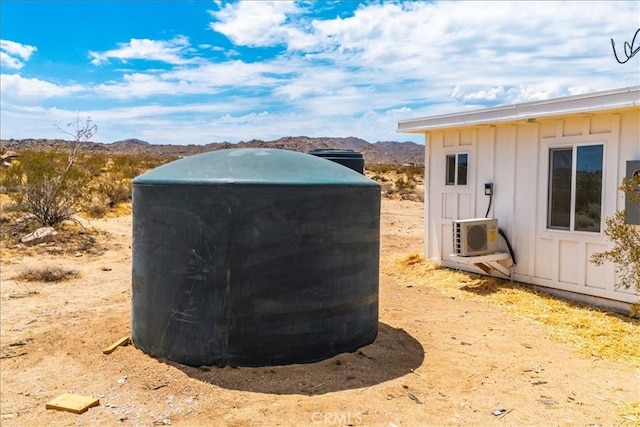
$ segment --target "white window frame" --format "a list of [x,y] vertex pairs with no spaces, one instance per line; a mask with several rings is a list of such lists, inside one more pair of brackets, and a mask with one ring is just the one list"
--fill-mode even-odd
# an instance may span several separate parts
[[[445,153],[445,187],[452,187],[457,186],[466,187],[469,185],[470,177],[470,153],[466,152],[452,152],[448,153]],[[462,184],[458,183],[459,175],[459,157],[462,155],[466,155],[466,183]],[[454,178],[453,182],[449,182],[449,160],[452,156],[454,159]]]
[[[547,231],[555,231],[564,232],[597,234],[602,233],[604,226],[605,209],[604,208],[605,201],[606,145],[603,141],[593,142],[586,142],[578,143],[555,145],[551,145],[547,146],[547,176],[546,199],[547,206],[546,211],[545,227]],[[575,230],[576,187],[577,183],[576,174],[577,176],[577,152],[579,147],[587,147],[590,146],[602,146],[602,170],[600,200],[600,220],[599,231]],[[570,215],[569,228],[557,227],[550,226],[551,206],[551,154],[553,150],[567,150],[572,149],[571,170],[571,186]]]

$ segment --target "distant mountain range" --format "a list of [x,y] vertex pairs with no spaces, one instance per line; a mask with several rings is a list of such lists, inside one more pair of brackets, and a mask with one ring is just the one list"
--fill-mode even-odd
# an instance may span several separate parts
[[[234,143],[225,142],[200,145],[191,144],[187,145],[166,145],[154,144],[138,139],[127,139],[109,143],[86,142],[81,145],[83,149],[93,151],[102,151],[118,153],[143,153],[153,155],[164,155],[187,156],[221,149],[240,148],[272,148],[283,149],[301,152],[308,152],[315,149],[341,149],[352,150],[362,153],[366,163],[373,164],[424,164],[424,146],[411,142],[383,141],[371,143],[356,137],[337,138],[331,137],[315,137],[297,136],[295,137],[285,137],[271,141],[253,140]],[[0,146],[8,150],[17,151],[27,149],[43,150],[50,149],[64,149],[69,147],[71,141],[44,139],[0,140]]]

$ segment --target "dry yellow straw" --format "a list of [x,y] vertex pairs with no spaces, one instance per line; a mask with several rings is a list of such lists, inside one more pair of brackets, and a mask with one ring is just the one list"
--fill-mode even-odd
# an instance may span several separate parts
[[527,285],[485,276],[443,268],[435,268],[433,264],[419,255],[411,255],[393,259],[385,259],[382,263],[382,271],[402,284],[433,287],[450,296],[485,301],[499,305],[502,309],[515,316],[530,319],[545,325],[551,338],[557,341],[571,345],[580,351],[596,359],[607,359],[628,362],[636,367],[640,367],[640,321],[621,315],[580,304],[559,299],[543,293],[537,292]]

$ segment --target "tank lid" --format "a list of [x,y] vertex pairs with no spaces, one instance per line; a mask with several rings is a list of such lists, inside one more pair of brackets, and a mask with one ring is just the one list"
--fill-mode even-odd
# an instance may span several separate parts
[[321,157],[345,158],[362,159],[363,155],[359,152],[353,150],[343,149],[315,149],[307,153],[310,154]]
[[241,184],[264,185],[275,184],[298,185],[331,185],[340,184],[374,186],[378,184],[359,173],[338,164],[313,155],[287,150],[275,149],[246,148],[219,150],[183,158],[158,167],[135,178],[133,184]]

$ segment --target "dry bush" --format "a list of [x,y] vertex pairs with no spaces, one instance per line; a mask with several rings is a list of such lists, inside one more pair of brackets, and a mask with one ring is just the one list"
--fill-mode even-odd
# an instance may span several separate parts
[[114,154],[104,160],[104,165],[102,169],[102,173],[94,178],[92,182],[93,199],[87,210],[94,215],[104,216],[103,210],[99,205],[101,200],[104,204],[104,209],[110,211],[115,208],[118,204],[130,202],[131,198],[132,180],[137,176],[149,170],[173,160],[175,160],[175,157],[165,156],[154,156],[143,154]]
[[414,192],[414,199],[415,201],[424,202],[424,188],[416,188]]
[[91,218],[102,218],[108,213],[109,209],[109,201],[102,197],[94,195],[83,211],[85,214]]
[[90,178],[82,169],[74,167],[72,157],[66,153],[58,152],[22,151],[19,162],[15,162],[3,172],[2,183],[11,197],[21,209],[36,216],[42,225],[53,226],[71,217],[77,213],[87,196],[86,188]]
[[371,179],[377,182],[381,185],[382,195],[387,198],[399,198],[404,200],[419,201],[424,201],[423,190],[420,188],[424,180],[424,168],[420,166],[388,165],[380,164],[367,165],[367,172]]
[[389,182],[385,182],[381,184],[381,190],[383,195],[388,197],[394,194],[395,193],[395,189],[393,184]]
[[97,183],[97,193],[105,198],[109,207],[112,207],[119,203],[126,202],[131,200],[131,180],[126,178],[109,176],[102,176]]
[[57,151],[47,152],[26,150],[21,153],[19,161],[13,163],[0,176],[1,184],[22,209],[36,217],[43,226],[54,226],[73,217],[80,209],[83,202],[88,196],[86,188],[90,180],[90,176],[85,169],[78,167],[77,163],[79,146],[83,142],[89,141],[97,131],[97,127],[89,117],[84,123],[78,119],[66,125],[72,131],[66,131],[58,127],[60,131],[68,135],[73,136],[74,140],[69,146],[69,152],[65,153]]
[[84,170],[93,177],[98,177],[103,174],[106,170],[108,166],[110,161],[109,157],[106,153],[94,152],[85,152],[78,156],[78,164],[81,165]]
[[137,154],[116,154],[112,156],[109,171],[112,175],[120,179],[131,180],[137,176],[149,170],[174,160],[176,160],[176,156],[157,156],[139,153]]
[[[133,178],[151,169],[176,159],[176,156],[155,156],[144,154],[114,154],[91,151],[87,152],[73,151],[69,153],[53,150],[43,151],[25,150],[20,152],[20,160],[15,162],[8,168],[0,169],[0,189],[13,200],[12,210],[34,214],[43,225],[55,225],[73,217],[76,213],[83,212],[94,218],[102,217],[122,203],[131,202],[131,188]],[[77,146],[71,143],[69,148],[74,151]],[[3,208],[10,206],[3,202]]]
[[[627,213],[623,210],[617,212],[612,216],[605,219],[604,235],[614,244],[610,250],[593,254],[590,260],[596,265],[601,265],[608,261],[614,263],[620,282],[615,286],[634,289],[640,295],[640,228],[627,222]],[[636,175],[631,179],[624,179],[619,189],[625,192],[625,197],[634,203],[640,203],[640,175]],[[639,312],[640,301],[636,304],[635,311]]]
[[69,269],[57,266],[44,266],[42,267],[28,268],[17,276],[15,279],[33,282],[45,282],[47,283],[64,281],[79,277],[79,272],[74,269]]
[[[21,212],[20,206],[15,201],[8,197],[5,192],[2,196],[6,196],[6,199],[3,197],[0,200],[0,211],[4,214],[13,213],[17,213]],[[0,187],[0,192],[2,192],[2,190]]]

